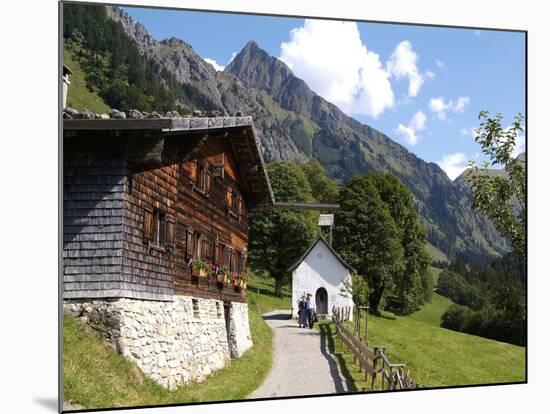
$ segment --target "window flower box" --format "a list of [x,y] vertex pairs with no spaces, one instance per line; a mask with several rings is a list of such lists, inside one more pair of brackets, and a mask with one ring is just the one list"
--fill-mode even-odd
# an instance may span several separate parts
[[201,260],[193,262],[192,267],[192,276],[199,277],[204,277],[208,276],[211,272],[210,268],[206,262],[205,262]]

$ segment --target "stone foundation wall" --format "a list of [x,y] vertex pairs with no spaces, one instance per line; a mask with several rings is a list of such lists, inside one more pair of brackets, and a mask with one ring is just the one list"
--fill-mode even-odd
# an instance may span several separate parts
[[230,312],[229,335],[226,329],[223,301],[175,295],[173,302],[163,302],[129,299],[98,300],[90,301],[66,301],[64,307],[65,311],[85,320],[95,329],[103,335],[110,345],[128,359],[135,362],[142,371],[163,386],[172,389],[193,381],[201,381],[214,371],[224,367],[229,361],[231,356],[239,356],[252,345],[248,323],[248,307],[246,303],[232,303]]
[[252,347],[253,344],[249,328],[248,309],[247,303],[243,303],[233,302],[231,307],[230,318],[229,343],[230,354],[232,358],[239,357],[247,350]]

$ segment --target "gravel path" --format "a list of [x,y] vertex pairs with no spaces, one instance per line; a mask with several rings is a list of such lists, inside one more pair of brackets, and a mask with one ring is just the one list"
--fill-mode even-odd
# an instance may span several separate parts
[[340,373],[335,359],[328,351],[325,340],[316,329],[299,328],[295,319],[288,319],[290,311],[273,311],[262,316],[274,332],[273,351],[273,363],[271,371],[261,386],[248,397],[251,398],[263,398],[338,393],[347,392],[346,381]]

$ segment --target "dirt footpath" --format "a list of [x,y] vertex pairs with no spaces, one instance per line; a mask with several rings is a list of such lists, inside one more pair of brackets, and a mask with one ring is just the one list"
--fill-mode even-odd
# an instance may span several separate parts
[[274,311],[263,315],[264,319],[274,332],[273,366],[271,370],[263,384],[249,396],[250,399],[276,397],[339,393],[348,392],[344,377],[340,374],[336,360],[329,352],[324,339],[316,329],[299,328],[296,319],[288,319],[291,311]]

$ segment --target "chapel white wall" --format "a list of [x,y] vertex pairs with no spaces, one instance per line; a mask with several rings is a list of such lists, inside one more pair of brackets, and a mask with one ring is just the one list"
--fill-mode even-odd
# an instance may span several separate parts
[[302,262],[294,271],[292,275],[292,292],[293,316],[297,318],[297,305],[299,298],[303,292],[311,293],[315,300],[315,294],[318,288],[322,287],[327,290],[328,298],[328,311],[330,312],[333,306],[342,307],[353,306],[353,302],[352,298],[343,296],[341,290],[344,280],[350,277],[350,273],[348,269],[344,267],[323,242],[319,240]]

